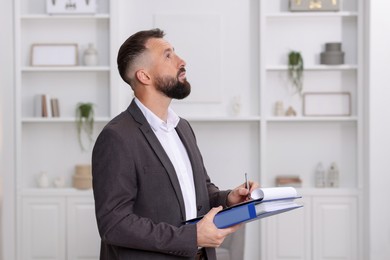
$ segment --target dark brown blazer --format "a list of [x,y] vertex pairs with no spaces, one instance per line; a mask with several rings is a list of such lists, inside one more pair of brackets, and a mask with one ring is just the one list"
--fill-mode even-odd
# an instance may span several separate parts
[[[184,202],[178,179],[173,166],[164,150],[141,111],[133,100],[128,109],[116,117],[105,126],[97,139],[92,156],[93,187],[98,227],[101,238],[101,252],[100,259],[120,260],[125,259],[193,259],[197,251],[197,244],[196,225],[182,225],[185,218],[185,211]],[[225,207],[228,191],[221,191],[211,182],[204,167],[202,156],[197,146],[195,136],[188,122],[181,118],[176,130],[186,149],[191,162],[194,178],[198,216],[206,214],[213,207],[221,205]],[[206,248],[209,260],[216,259],[214,248]]]

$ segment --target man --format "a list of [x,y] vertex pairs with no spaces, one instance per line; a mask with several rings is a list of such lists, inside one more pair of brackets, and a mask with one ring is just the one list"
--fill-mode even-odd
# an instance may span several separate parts
[[[141,31],[129,37],[120,48],[117,59],[119,72],[123,80],[132,87],[135,97],[128,109],[113,119],[101,132],[94,147],[92,158],[93,186],[98,227],[102,241],[100,259],[216,259],[214,248],[220,245],[225,237],[238,229],[239,225],[223,229],[217,229],[213,222],[214,216],[223,208],[246,200],[248,193],[259,185],[250,181],[251,190],[246,189],[244,184],[231,191],[220,191],[210,180],[204,167],[200,151],[197,146],[195,136],[188,122],[175,114],[169,107],[172,99],[182,99],[190,95],[191,87],[186,78],[185,62],[176,54],[173,47],[163,38],[164,34],[159,28],[147,31]],[[206,216],[196,224],[184,225],[183,221],[202,215]]]

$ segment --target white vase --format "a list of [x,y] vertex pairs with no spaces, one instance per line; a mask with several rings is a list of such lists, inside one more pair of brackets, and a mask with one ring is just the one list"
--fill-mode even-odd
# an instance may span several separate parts
[[37,180],[38,184],[39,187],[41,188],[45,188],[49,187],[49,178],[46,172],[41,172]]
[[97,51],[92,43],[91,42],[88,46],[88,47],[84,52],[84,64],[87,66],[96,66],[98,63],[98,53]]

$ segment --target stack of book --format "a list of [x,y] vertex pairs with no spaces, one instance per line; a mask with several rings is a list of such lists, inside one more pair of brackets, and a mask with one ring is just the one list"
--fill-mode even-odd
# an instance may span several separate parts
[[36,95],[35,110],[35,115],[38,117],[58,117],[60,116],[59,103],[58,98],[52,98],[48,95],[46,94]]

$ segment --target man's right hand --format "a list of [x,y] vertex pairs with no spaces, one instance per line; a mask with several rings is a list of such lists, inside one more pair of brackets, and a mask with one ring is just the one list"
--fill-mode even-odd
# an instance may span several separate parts
[[241,226],[241,223],[227,228],[222,229],[218,229],[215,225],[213,221],[215,216],[218,212],[222,210],[222,206],[218,206],[220,207],[212,208],[197,224],[197,243],[199,247],[219,247],[222,243],[226,237],[228,235],[238,230]]

